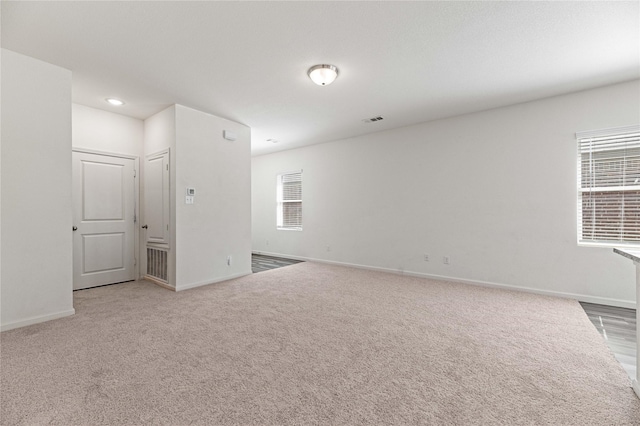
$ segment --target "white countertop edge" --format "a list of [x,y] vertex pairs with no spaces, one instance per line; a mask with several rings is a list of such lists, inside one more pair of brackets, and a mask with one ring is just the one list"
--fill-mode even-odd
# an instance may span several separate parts
[[613,251],[618,254],[628,258],[629,259],[637,263],[640,263],[640,249],[618,248],[614,248]]

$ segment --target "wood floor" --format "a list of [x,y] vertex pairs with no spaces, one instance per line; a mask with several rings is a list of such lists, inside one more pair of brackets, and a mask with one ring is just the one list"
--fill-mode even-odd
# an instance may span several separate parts
[[623,308],[580,302],[587,315],[603,338],[614,355],[627,372],[631,378],[636,378],[636,354],[637,350],[636,341],[636,310]]
[[252,254],[252,272],[255,273],[278,268],[302,262],[303,261],[297,260],[277,257],[261,255],[257,254]]
[[[580,302],[587,315],[603,338],[614,355],[632,379],[636,378],[636,311],[632,309],[614,307],[583,302]],[[252,254],[252,271],[255,273],[299,263],[302,261],[291,259],[254,254]]]

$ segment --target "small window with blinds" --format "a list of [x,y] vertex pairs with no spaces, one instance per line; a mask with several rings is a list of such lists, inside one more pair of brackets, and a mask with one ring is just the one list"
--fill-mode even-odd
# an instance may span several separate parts
[[578,159],[578,243],[602,245],[640,245],[640,125],[622,128],[580,133],[576,134],[579,146]]
[[302,170],[298,171],[279,174],[277,177],[277,229],[282,230],[302,230]]

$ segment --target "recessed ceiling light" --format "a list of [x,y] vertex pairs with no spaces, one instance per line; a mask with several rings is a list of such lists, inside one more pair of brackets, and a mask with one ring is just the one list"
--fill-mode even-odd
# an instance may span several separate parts
[[106,98],[106,101],[110,104],[116,106],[121,106],[125,104],[124,102],[118,99],[114,98]]
[[336,66],[327,64],[320,64],[312,67],[308,70],[308,74],[311,80],[316,84],[321,86],[325,86],[330,84],[337,78],[338,74],[338,69]]
[[278,143],[278,140],[274,139],[267,139],[267,142]]

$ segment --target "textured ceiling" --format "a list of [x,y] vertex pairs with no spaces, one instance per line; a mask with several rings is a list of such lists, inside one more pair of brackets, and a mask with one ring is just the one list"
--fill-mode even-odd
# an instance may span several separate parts
[[[173,2],[2,2],[2,47],[73,70],[73,102],[144,119],[174,102],[246,124],[252,128],[252,151],[254,155],[347,137],[525,101],[640,78],[640,2]],[[315,86],[306,75],[307,68],[318,63],[337,64],[341,72],[335,83],[326,87]],[[125,100],[125,107],[111,107],[103,101],[109,95]],[[383,115],[384,121],[363,124],[362,119]],[[276,145],[266,139],[278,139]]]

